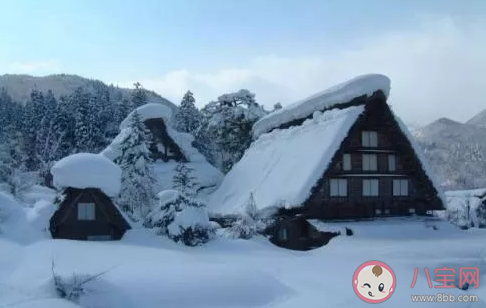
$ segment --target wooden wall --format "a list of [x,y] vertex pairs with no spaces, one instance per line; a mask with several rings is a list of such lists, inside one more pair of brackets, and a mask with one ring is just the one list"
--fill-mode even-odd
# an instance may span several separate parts
[[[364,112],[350,130],[349,134],[343,141],[339,150],[335,155],[326,173],[312,190],[312,196],[304,203],[304,212],[310,217],[331,219],[336,218],[372,217],[376,216],[409,215],[412,207],[416,214],[426,214],[429,210],[442,209],[442,203],[437,196],[437,192],[426,175],[408,140],[399,128],[386,102],[386,98],[381,92],[377,92],[367,104]],[[346,178],[348,183],[348,192],[346,197],[330,197],[330,185],[328,180],[332,178]],[[375,197],[363,196],[362,189],[362,179],[379,179],[379,195]],[[378,135],[378,147],[361,147],[361,131],[376,131]],[[408,179],[409,196],[393,196],[393,179]],[[376,154],[378,171],[362,171],[362,154]],[[352,171],[342,171],[342,158],[344,153],[351,153]],[[391,173],[388,168],[388,154],[396,154],[396,170]]]

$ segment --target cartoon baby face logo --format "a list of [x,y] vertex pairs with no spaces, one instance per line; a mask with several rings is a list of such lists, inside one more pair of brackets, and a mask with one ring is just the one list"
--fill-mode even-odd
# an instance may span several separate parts
[[359,298],[368,303],[380,303],[385,301],[390,298],[395,289],[396,281],[395,275],[392,269],[385,263],[378,261],[369,261],[362,264],[355,272],[353,278],[353,287],[356,294]]

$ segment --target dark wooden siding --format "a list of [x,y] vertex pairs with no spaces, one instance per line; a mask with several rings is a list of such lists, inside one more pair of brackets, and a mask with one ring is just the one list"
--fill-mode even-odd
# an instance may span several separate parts
[[[426,175],[408,140],[400,130],[386,102],[386,98],[381,92],[377,92],[366,104],[365,112],[361,115],[351,129],[349,134],[343,141],[340,148],[335,155],[323,177],[312,190],[311,196],[304,204],[304,211],[308,217],[323,218],[341,218],[368,217],[384,215],[408,215],[410,207],[414,209],[417,214],[426,214],[427,211],[441,209],[443,205],[438,197],[437,192]],[[344,178],[348,181],[348,192],[346,197],[330,197],[330,178]],[[375,197],[363,196],[362,191],[362,179],[379,179],[379,195]],[[363,147],[361,143],[361,131],[376,131],[378,135],[378,147]],[[408,179],[409,196],[393,196],[393,179]],[[377,171],[362,171],[362,154],[377,154]],[[348,171],[342,170],[342,158],[344,153],[350,153],[352,169]],[[396,154],[396,171],[389,171],[388,164],[388,154]],[[381,214],[377,214],[377,210],[381,211]]]

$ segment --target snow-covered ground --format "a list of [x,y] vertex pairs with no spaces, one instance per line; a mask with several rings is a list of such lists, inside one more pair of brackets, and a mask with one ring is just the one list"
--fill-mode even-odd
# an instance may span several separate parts
[[[88,307],[92,308],[111,307],[121,308],[174,307],[370,307],[355,295],[352,286],[353,273],[364,261],[377,260],[387,263],[394,271],[397,279],[396,291],[382,307],[414,307],[410,295],[446,293],[479,295],[480,303],[454,303],[449,307],[486,307],[486,286],[464,292],[458,289],[429,289],[424,268],[432,272],[437,268],[469,266],[478,267],[486,273],[486,247],[484,243],[486,231],[475,229],[463,231],[443,221],[419,221],[415,219],[390,219],[364,222],[319,223],[319,228],[341,230],[349,226],[354,232],[354,236],[337,236],[327,246],[308,252],[298,252],[278,248],[262,237],[246,240],[233,240],[217,238],[203,246],[192,248],[179,245],[143,229],[130,230],[120,242],[84,242],[42,239],[21,244],[8,233],[0,235],[0,307],[24,307],[49,308]],[[51,271],[53,261],[56,273],[68,278],[75,274],[96,274],[107,271],[96,280],[85,285],[88,293],[79,300],[79,306],[56,298]],[[415,268],[419,269],[415,287],[411,288]],[[427,303],[425,307],[444,307],[444,303]]]

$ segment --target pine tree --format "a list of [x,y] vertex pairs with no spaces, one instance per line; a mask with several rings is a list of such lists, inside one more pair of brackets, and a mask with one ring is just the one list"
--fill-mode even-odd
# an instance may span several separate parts
[[195,104],[195,100],[191,91],[187,91],[184,96],[182,100],[178,111],[175,118],[176,120],[175,126],[176,130],[194,135],[196,131],[199,127],[201,123],[202,119],[202,115],[200,111],[196,108]]
[[152,208],[155,197],[155,183],[156,181],[149,163],[151,162],[149,147],[151,137],[149,132],[141,120],[139,114],[135,111],[131,119],[131,123],[128,128],[130,131],[120,145],[121,155],[115,161],[122,169],[122,187],[118,202],[122,210],[126,212],[136,221],[143,219]]
[[82,88],[78,88],[71,97],[71,101],[75,107],[75,124],[74,133],[75,145],[74,152],[86,152],[95,153],[101,151],[107,143],[104,139],[103,134],[96,119],[100,113],[100,110],[95,98],[89,93]]
[[226,174],[238,160],[242,157],[244,152],[249,146],[252,140],[251,131],[253,124],[267,112],[255,101],[255,95],[247,90],[242,89],[238,92],[221,95],[217,101],[211,102],[204,107],[202,111],[204,116],[202,126],[205,130],[204,134],[214,143],[218,157],[214,159],[216,166],[220,168]]
[[276,111],[282,109],[282,106],[280,102],[276,102],[278,103],[274,104],[274,108],[273,111]]
[[176,191],[168,191],[159,193],[159,206],[149,214],[144,222],[144,227],[157,228],[159,234],[167,236],[175,242],[180,242],[188,246],[196,246],[208,242],[213,232],[209,219],[205,204],[191,198]]
[[256,203],[253,192],[251,192],[248,200],[247,205],[245,210],[248,216],[255,220],[258,220],[258,211]]
[[139,107],[148,103],[148,100],[146,92],[138,81],[134,85],[135,89],[133,89],[130,95],[130,110],[134,110]]
[[181,162],[176,165],[175,169],[175,173],[173,179],[173,189],[177,190],[185,195],[189,196],[193,196],[196,194],[198,185],[194,176],[191,175],[194,169],[187,167],[186,163]]
[[45,114],[44,97],[41,91],[33,90],[30,95],[30,99],[26,104],[24,111],[22,122],[23,144],[24,155],[23,160],[27,169],[33,171],[39,169],[40,164],[37,152],[38,132],[41,126],[42,120]]
[[61,140],[55,140],[54,128],[57,106],[57,102],[52,91],[49,90],[45,96],[43,109],[44,113],[41,120],[39,130],[38,128],[36,139],[36,155],[39,162],[40,175],[43,177],[48,173],[53,162],[55,161],[57,149],[59,147]]

